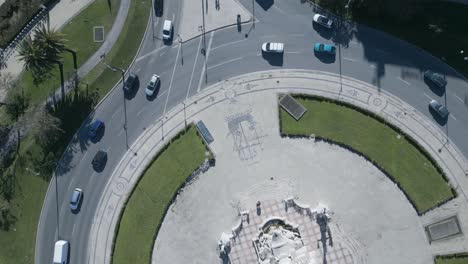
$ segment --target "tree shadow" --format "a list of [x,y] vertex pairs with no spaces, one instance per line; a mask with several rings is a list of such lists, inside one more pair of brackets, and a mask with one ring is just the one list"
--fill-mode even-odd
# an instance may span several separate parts
[[107,4],[110,12],[112,12],[112,0],[107,0]]
[[265,11],[266,11],[273,6],[274,2],[274,0],[255,0],[260,7]]

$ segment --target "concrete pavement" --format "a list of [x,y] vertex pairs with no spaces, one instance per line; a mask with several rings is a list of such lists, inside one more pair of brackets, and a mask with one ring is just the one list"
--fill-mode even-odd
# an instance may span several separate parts
[[[467,250],[468,238],[463,236],[431,244],[424,244],[422,225],[456,212],[462,224],[468,222],[468,199],[465,193],[468,189],[468,165],[464,156],[450,141],[446,144],[446,138],[443,132],[424,115],[403,101],[386,92],[379,92],[376,87],[349,77],[343,77],[341,90],[339,75],[324,72],[300,70],[278,70],[252,73],[232,78],[213,85],[187,100],[185,113],[189,122],[202,118],[215,137],[212,147],[222,165],[225,161],[222,156],[233,146],[227,143],[223,118],[250,109],[261,116],[257,120],[260,124],[266,120],[270,123],[261,134],[268,136],[261,147],[266,149],[275,144],[294,144],[286,139],[280,139],[278,135],[277,116],[276,94],[288,92],[315,94],[345,101],[375,112],[404,131],[411,136],[428,151],[439,164],[459,194],[457,198],[421,217],[417,217],[415,212],[399,191],[394,191],[396,187],[389,183],[385,190],[399,196],[398,201],[388,202],[396,204],[392,214],[398,215],[398,208],[403,207],[415,238],[424,260],[435,254]],[[150,126],[141,134],[121,160],[110,177],[99,203],[91,229],[91,236],[89,241],[90,263],[110,263],[110,257],[116,224],[123,205],[138,178],[162,146],[184,126],[184,106],[179,104]],[[362,228],[378,228],[377,222],[370,222],[365,225],[359,224],[351,219],[347,222],[341,218],[344,224],[352,232],[366,232]],[[390,233],[389,243],[398,242],[388,254],[397,257],[401,250],[396,246],[403,242]],[[284,190],[284,195],[291,191],[301,193],[300,188],[296,189]],[[335,200],[334,208],[340,208],[340,203]],[[468,226],[462,225],[463,233],[468,231]],[[210,237],[212,245],[219,237]],[[160,233],[165,234],[165,222]],[[166,242],[157,240],[155,246]],[[267,138],[276,138],[276,143],[272,142]],[[317,195],[308,199],[321,199]],[[367,249],[372,257],[373,249]],[[408,253],[413,260],[416,255]],[[229,186],[228,180],[224,185]],[[356,209],[361,205],[355,204]],[[362,243],[370,241],[364,239]]]

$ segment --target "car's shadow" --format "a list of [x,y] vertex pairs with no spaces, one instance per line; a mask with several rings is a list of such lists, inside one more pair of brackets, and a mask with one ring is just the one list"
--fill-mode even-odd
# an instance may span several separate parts
[[171,38],[167,39],[163,39],[163,41],[164,45],[169,46],[170,46],[174,43],[173,42],[174,37],[172,36]]
[[442,88],[438,86],[434,83],[428,79],[426,78],[424,78],[424,81],[428,87],[429,87],[432,92],[440,97],[443,96],[447,88],[443,87]]
[[279,67],[283,66],[283,57],[284,57],[283,53],[273,53],[263,52],[262,50],[262,56],[270,65]]
[[266,11],[273,6],[274,2],[274,0],[255,0],[260,6],[264,11]]
[[315,31],[322,37],[328,40],[332,38],[333,34],[333,29],[329,29],[316,23],[312,21],[312,25]]
[[334,63],[336,60],[336,54],[327,54],[322,52],[318,52],[314,51],[315,56],[321,61],[321,62],[329,64]]
[[432,116],[437,123],[442,126],[446,125],[448,121],[448,116],[445,118],[443,118],[435,111],[429,106],[428,107],[429,111]]

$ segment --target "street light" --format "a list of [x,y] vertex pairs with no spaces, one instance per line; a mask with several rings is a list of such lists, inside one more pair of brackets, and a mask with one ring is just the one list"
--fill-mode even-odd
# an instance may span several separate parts
[[184,112],[184,117],[185,131],[187,129],[187,125],[186,112],[186,105],[184,100],[183,102],[184,110],[183,108]]
[[[111,65],[105,62],[105,58],[106,54],[104,53],[99,57],[101,58],[101,62],[108,68],[114,72],[120,71],[121,72],[122,80],[122,86],[124,89],[125,83],[125,72],[124,70],[117,67]],[[124,125],[123,127],[125,132],[126,144],[127,149],[129,149],[128,140],[127,125],[127,121],[126,104],[125,93],[123,97],[124,105]]]
[[182,39],[180,35],[181,34],[177,34],[178,40],[181,46],[181,63],[183,66],[183,44]]
[[205,83],[207,83],[207,65],[206,52],[207,54],[206,45],[206,39],[205,32],[206,34],[205,21],[205,14],[204,16],[205,11],[205,7],[204,0],[201,0],[202,4],[202,24],[203,22],[202,31],[203,31],[202,34],[204,46],[203,50],[205,69]]

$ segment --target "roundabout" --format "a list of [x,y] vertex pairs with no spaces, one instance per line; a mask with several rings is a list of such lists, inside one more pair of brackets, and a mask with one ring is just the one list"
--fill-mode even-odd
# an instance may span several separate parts
[[[222,232],[229,232],[239,219],[239,212],[248,211],[254,227],[269,217],[280,216],[285,212],[283,200],[294,196],[301,204],[308,204],[313,208],[321,204],[328,206],[332,212],[330,228],[334,244],[344,252],[349,252],[343,260],[333,256],[333,248],[329,248],[329,263],[395,263],[426,263],[448,248],[462,250],[466,238],[460,236],[430,244],[425,233],[425,225],[456,213],[461,223],[468,219],[468,208],[464,191],[468,186],[464,175],[463,158],[454,145],[448,144],[440,154],[437,150],[444,140],[443,134],[416,110],[397,98],[374,87],[348,77],[343,77],[343,90],[348,92],[340,92],[339,76],[324,72],[296,70],[281,70],[254,73],[234,78],[210,87],[191,99],[185,108],[176,107],[165,116],[164,128],[157,121],[131,147],[139,155],[127,154],[112,175],[99,206],[97,221],[92,225],[90,249],[93,263],[108,263],[112,250],[112,243],[120,212],[136,181],[164,143],[184,128],[186,117],[188,123],[203,120],[215,140],[209,146],[216,159],[216,166],[211,168],[182,190],[168,210],[155,241],[152,258],[154,263],[216,262],[219,258],[216,249],[217,242]],[[379,170],[363,158],[342,148],[306,138],[298,139],[282,138],[279,133],[277,94],[286,92],[320,95],[354,104],[375,112],[413,137],[439,164],[460,196],[419,217],[400,189]],[[316,258],[323,259],[328,256],[316,242],[307,245]],[[257,216],[255,205],[258,200],[263,205],[261,214]],[[120,188],[123,179],[126,183],[124,191]],[[399,115],[398,110],[408,112],[405,116]],[[236,246],[233,241],[232,248],[234,254]],[[243,239],[252,240],[247,234]],[[309,223],[316,225],[315,220]]]

